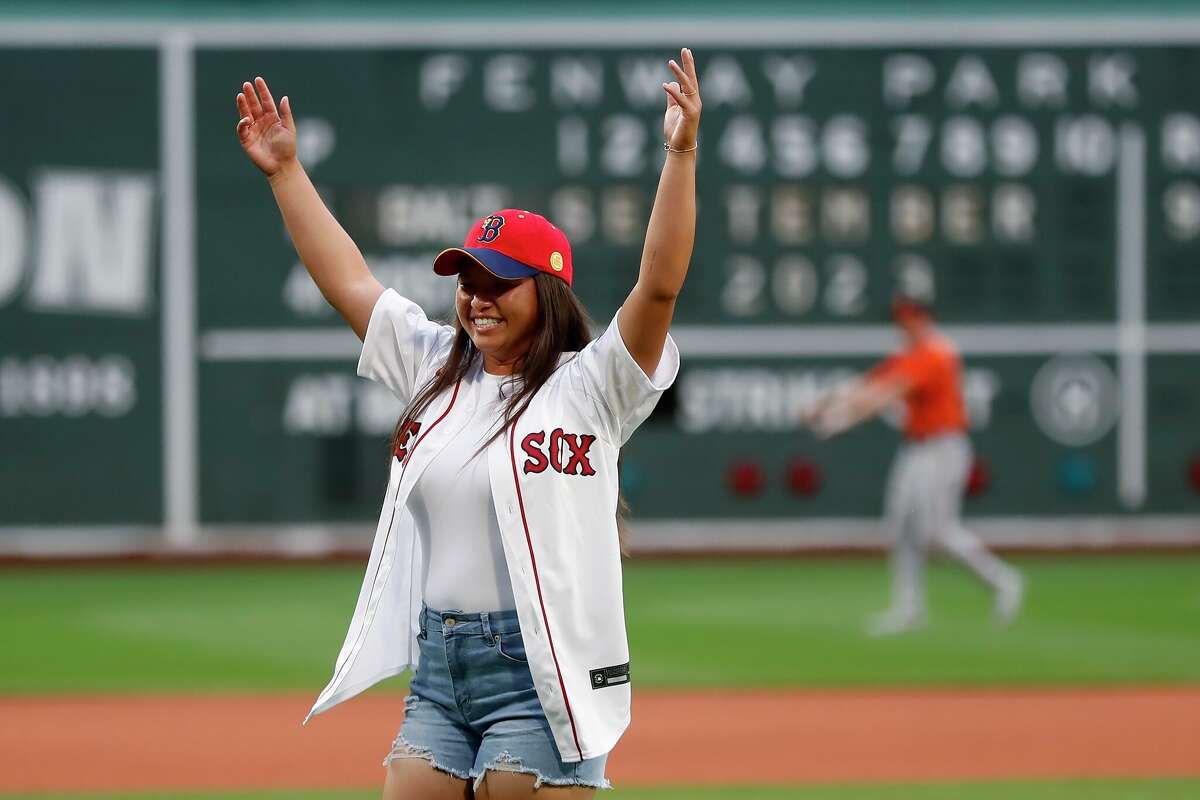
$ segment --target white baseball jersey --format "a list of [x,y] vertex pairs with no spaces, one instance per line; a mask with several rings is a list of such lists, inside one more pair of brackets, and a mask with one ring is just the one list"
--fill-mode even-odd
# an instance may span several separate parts
[[[656,373],[648,378],[626,349],[614,319],[603,334],[578,353],[568,353],[522,415],[487,449],[491,488],[532,678],[563,761],[573,762],[610,752],[628,725],[630,712],[629,657],[624,620],[619,545],[615,517],[618,490],[617,461],[619,448],[648,416],[679,370],[679,354],[669,336]],[[331,680],[317,699],[310,717],[417,663],[423,553],[407,506],[408,496],[426,465],[467,421],[465,398],[479,386],[464,380],[438,398],[402,436],[401,451],[394,460],[362,589]],[[358,369],[360,375],[386,384],[405,405],[444,362],[453,340],[453,328],[430,322],[420,307],[389,289],[380,298],[371,315]]]

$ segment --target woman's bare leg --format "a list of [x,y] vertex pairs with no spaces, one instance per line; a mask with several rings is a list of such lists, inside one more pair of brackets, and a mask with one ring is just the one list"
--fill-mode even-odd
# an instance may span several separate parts
[[589,787],[571,786],[567,787],[544,785],[534,790],[535,777],[531,774],[489,770],[475,794],[476,800],[566,800],[591,800],[597,791]]
[[427,759],[416,757],[399,757],[392,760],[388,767],[383,793],[383,800],[471,800],[473,796],[470,781],[457,778],[434,768]]

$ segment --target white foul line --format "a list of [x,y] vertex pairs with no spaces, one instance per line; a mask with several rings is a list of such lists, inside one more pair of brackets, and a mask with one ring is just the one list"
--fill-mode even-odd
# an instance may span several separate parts
[[[1147,325],[1143,323],[1129,331],[1116,324],[1047,324],[947,325],[944,330],[967,356],[1005,356],[1042,355],[1069,352],[1113,353],[1122,351],[1120,337],[1141,331],[1136,340],[1139,352],[1186,354],[1200,352],[1200,323],[1168,323]],[[743,360],[782,358],[876,356],[893,351],[898,343],[891,326],[857,325],[797,325],[787,326],[674,326],[671,332],[685,358],[735,358]],[[203,360],[219,362],[292,362],[343,361],[357,358],[362,345],[347,327],[314,328],[212,329],[200,335],[200,355]]]
[[[170,553],[188,556],[312,557],[357,551],[365,558],[370,550],[372,528],[360,521],[316,522],[296,523],[203,525],[202,536],[187,548],[163,548],[156,526],[83,525],[75,526],[0,525],[0,556],[37,557]],[[763,553],[841,548],[882,548],[886,546],[877,517],[787,517],[768,518],[637,519],[632,522],[632,553],[665,552],[759,551]],[[991,545],[1041,549],[1133,547],[1194,547],[1200,543],[1200,515],[1140,514],[1136,515],[1078,516],[972,516],[970,527]]]
[[[874,356],[894,351],[899,345],[895,330],[891,325],[858,325],[850,326],[797,324],[788,326],[677,326],[671,330],[683,354],[694,357],[725,357],[748,358],[837,356]],[[944,330],[964,355],[1021,355],[1081,351],[1112,351],[1116,342],[1115,330],[1111,324],[996,324],[992,325],[945,325]]]
[[1146,332],[1146,350],[1151,353],[1192,354],[1200,354],[1200,325],[1192,323],[1153,323],[1145,326]]
[[1130,509],[1140,508],[1145,501],[1147,488],[1146,463],[1147,432],[1146,427],[1146,348],[1147,344],[1145,310],[1145,142],[1143,130],[1129,122],[1121,128],[1116,195],[1117,253],[1118,371],[1120,381],[1121,407],[1117,436],[1118,496],[1123,505]]
[[200,357],[208,361],[287,361],[346,360],[356,358],[363,346],[348,327],[340,326],[335,328],[301,329],[276,328],[266,329],[215,329],[202,334],[200,340]]
[[961,47],[995,45],[1009,46],[1183,44],[1200,40],[1200,17],[1193,15],[1161,15],[1156,17],[1050,16],[1032,14],[1005,19],[965,14],[916,19],[899,17],[806,18],[796,15],[749,20],[735,18],[689,21],[670,19],[669,37],[657,23],[663,18],[648,15],[624,19],[600,15],[592,17],[496,20],[442,19],[413,20],[389,18],[336,22],[325,20],[220,21],[182,20],[140,22],[97,19],[62,22],[5,20],[0,29],[0,46],[25,48],[68,45],[104,47],[156,46],[175,31],[186,31],[195,46],[210,48],[249,48],[267,46],[291,48],[464,47],[494,48],[498,45],[533,47],[566,47],[582,45],[619,49],[634,46],[664,46],[681,42],[703,47],[784,46],[819,48],[880,45]]
[[165,38],[160,53],[160,125],[164,219],[161,314],[163,417],[163,497],[165,534],[169,544],[183,547],[194,543],[198,534],[196,366],[194,140],[193,89],[193,48],[187,32],[176,31]]

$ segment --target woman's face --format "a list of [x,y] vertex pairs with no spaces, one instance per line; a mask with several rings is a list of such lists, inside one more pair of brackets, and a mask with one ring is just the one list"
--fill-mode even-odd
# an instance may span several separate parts
[[473,262],[466,262],[461,269],[456,295],[456,311],[460,323],[484,357],[485,369],[496,374],[508,374],[529,349],[539,321],[538,297],[534,280],[530,278],[507,280],[499,278]]

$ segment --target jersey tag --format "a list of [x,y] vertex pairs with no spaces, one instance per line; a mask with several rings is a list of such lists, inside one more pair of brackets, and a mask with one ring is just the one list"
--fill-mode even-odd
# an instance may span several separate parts
[[627,662],[620,665],[594,669],[590,670],[590,682],[593,689],[598,689],[628,683],[630,679],[630,664]]

